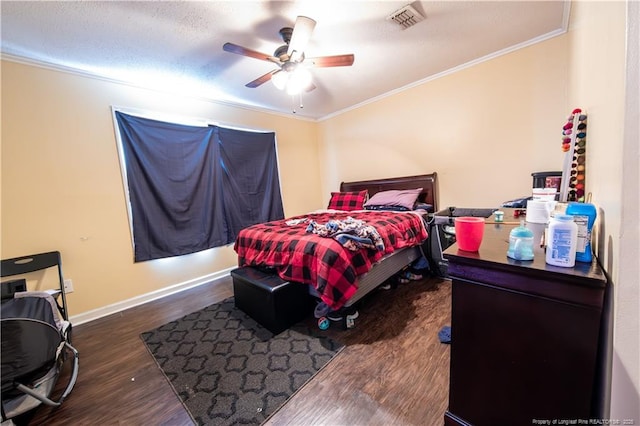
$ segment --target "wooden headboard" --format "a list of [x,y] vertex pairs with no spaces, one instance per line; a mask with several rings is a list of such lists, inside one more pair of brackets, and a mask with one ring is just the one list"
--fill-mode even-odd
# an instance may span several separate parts
[[438,212],[437,199],[437,172],[428,174],[413,176],[350,182],[341,182],[339,191],[344,192],[368,190],[370,198],[375,193],[388,190],[402,190],[407,189],[424,188],[418,198],[419,202],[433,205],[433,212]]

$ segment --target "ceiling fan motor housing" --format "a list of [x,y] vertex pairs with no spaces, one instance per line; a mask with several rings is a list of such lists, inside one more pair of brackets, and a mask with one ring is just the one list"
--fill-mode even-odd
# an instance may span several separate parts
[[275,50],[274,55],[274,56],[278,58],[283,62],[284,62],[288,61],[289,57],[287,53],[288,49],[288,45],[282,45]]
[[299,64],[298,62],[291,61],[287,61],[283,63],[281,69],[286,72],[292,72],[297,68]]

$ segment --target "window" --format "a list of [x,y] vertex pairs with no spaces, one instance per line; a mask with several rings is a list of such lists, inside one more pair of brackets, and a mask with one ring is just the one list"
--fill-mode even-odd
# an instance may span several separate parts
[[195,126],[171,123],[130,115],[115,109],[113,118],[116,124],[124,179],[128,195],[132,237],[136,262],[192,253],[234,242],[240,229],[252,224],[284,218],[280,189],[274,133],[261,133],[214,126]]

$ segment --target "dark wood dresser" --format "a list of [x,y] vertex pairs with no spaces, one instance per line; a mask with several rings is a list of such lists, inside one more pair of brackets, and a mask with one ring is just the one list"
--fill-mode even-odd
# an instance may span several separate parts
[[604,300],[608,282],[596,261],[589,264],[576,262],[575,268],[554,267],[545,263],[544,250],[537,243],[544,232],[544,225],[526,224],[534,232],[536,244],[534,261],[516,261],[507,257],[509,231],[517,225],[487,223],[481,248],[477,253],[459,251],[456,243],[443,253],[449,263],[448,272],[452,280],[452,297],[450,381],[449,407],[445,415],[445,425],[535,425],[537,420],[558,420],[601,419],[602,398],[600,381]]

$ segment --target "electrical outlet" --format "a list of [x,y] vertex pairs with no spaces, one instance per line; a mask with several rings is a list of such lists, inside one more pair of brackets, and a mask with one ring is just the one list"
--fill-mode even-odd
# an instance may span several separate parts
[[64,279],[64,287],[65,293],[71,293],[74,291],[73,284],[71,279]]

